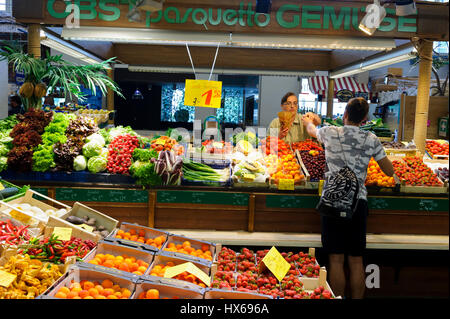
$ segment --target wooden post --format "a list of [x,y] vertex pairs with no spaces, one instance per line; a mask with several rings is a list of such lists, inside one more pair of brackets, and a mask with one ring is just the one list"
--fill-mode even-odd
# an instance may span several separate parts
[[148,227],[154,228],[155,226],[155,216],[156,204],[156,200],[157,196],[156,195],[156,191],[149,191],[148,204]]
[[415,119],[414,134],[414,141],[419,151],[423,154],[425,154],[425,149],[427,133],[427,126],[430,95],[430,87],[432,67],[432,59],[433,41],[425,40],[420,40],[418,49],[420,58],[419,67],[419,73],[417,94]]
[[333,106],[334,92],[335,80],[329,77],[328,83],[327,98],[327,118],[332,118],[333,116]]
[[248,212],[249,216],[248,221],[248,232],[252,232],[254,231],[254,227],[255,209],[255,196],[256,195],[252,194],[250,195],[249,196],[249,203]]
[[40,31],[41,29],[39,24],[30,24],[28,27],[28,53],[34,56],[35,58],[40,59],[41,57],[41,50],[40,35]]
[[[114,91],[110,88],[108,86],[107,91],[107,110],[110,111],[114,111]],[[114,81],[114,70],[112,67],[111,69],[107,69],[107,74],[109,78],[113,81]],[[108,124],[114,124],[114,120],[109,119],[108,122]]]

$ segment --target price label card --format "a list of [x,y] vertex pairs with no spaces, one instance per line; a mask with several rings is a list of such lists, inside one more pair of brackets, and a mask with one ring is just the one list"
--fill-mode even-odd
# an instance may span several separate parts
[[187,79],[185,83],[185,95],[184,104],[188,106],[202,107],[221,108],[222,81],[194,80]]
[[322,194],[322,192],[324,184],[324,180],[320,180],[319,182],[318,191],[319,196],[323,195]]
[[16,278],[17,276],[13,274],[0,270],[0,286],[2,286],[6,288],[8,288]]
[[266,255],[261,261],[259,271],[260,272],[264,271],[264,267],[267,267],[280,282],[285,276],[289,270],[291,266],[283,257],[278,251],[275,247],[272,247]]
[[12,210],[10,213],[11,217],[17,220],[23,222],[21,223],[27,224],[30,220],[31,218],[32,217],[25,214],[15,210]]
[[0,184],[0,190],[3,190],[4,188],[3,184],[1,182]]
[[192,263],[191,262],[187,262],[173,267],[168,268],[165,272],[164,275],[165,278],[172,278],[184,272],[187,272],[193,275],[202,281],[205,285],[209,287],[211,283],[211,278],[200,269]]
[[161,139],[157,139],[155,142],[156,145],[165,145],[166,143],[166,141]]
[[70,240],[72,235],[72,228],[64,227],[54,227],[53,233],[52,234],[58,237],[59,240]]
[[294,190],[294,179],[279,179],[278,188],[280,190]]
[[86,224],[82,224],[80,225],[79,226],[79,227],[89,232],[93,232],[94,229],[95,228]]

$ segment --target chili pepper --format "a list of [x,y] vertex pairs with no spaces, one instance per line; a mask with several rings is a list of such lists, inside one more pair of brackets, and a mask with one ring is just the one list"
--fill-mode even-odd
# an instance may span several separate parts
[[35,253],[39,254],[40,253],[44,250],[41,249],[38,249],[38,251],[37,249]]
[[49,249],[52,255],[54,255],[54,251],[52,246],[49,246]]

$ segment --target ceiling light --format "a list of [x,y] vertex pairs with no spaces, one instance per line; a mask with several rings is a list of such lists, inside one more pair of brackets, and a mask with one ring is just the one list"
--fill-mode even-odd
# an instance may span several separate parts
[[356,74],[386,66],[401,62],[406,61],[415,57],[417,53],[416,49],[412,46],[408,44],[407,46],[400,47],[389,52],[381,54],[377,54],[365,60],[355,62],[347,66],[342,67],[337,69],[330,72],[330,78],[339,78]]
[[59,52],[67,55],[82,61],[88,64],[95,64],[103,62],[101,59],[78,47],[50,33],[46,32],[42,29],[41,36],[41,44],[53,49]]
[[384,7],[380,5],[379,0],[374,0],[374,4],[369,4],[366,8],[366,14],[361,21],[359,25],[359,29],[369,35],[373,35],[373,34],[379,27],[382,21],[386,15],[386,11]]
[[140,100],[144,99],[143,95],[142,94],[138,88],[137,88],[133,94],[132,97],[133,100]]
[[220,32],[206,32],[180,31],[149,29],[125,28],[81,27],[72,29],[64,27],[61,36],[66,39],[71,40],[106,41],[117,43],[153,44],[176,45],[184,45],[187,43],[192,46],[211,46],[216,47],[219,42],[221,47],[244,47],[267,48],[275,48],[280,47],[288,49],[303,48],[310,48],[314,45],[316,48],[339,49],[344,49],[351,46],[355,50],[389,50],[395,48],[395,41],[391,39],[367,38],[342,37],[338,38],[330,36],[317,37],[311,36],[273,35],[249,34],[234,34],[230,41],[230,33]]

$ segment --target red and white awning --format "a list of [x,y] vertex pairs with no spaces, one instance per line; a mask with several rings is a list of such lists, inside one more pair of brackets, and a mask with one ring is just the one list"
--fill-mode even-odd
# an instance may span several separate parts
[[[337,92],[341,90],[346,89],[356,93],[356,92],[371,93],[367,84],[361,84],[357,82],[354,78],[350,77],[344,77],[335,79],[334,91]],[[318,94],[325,95],[327,91],[328,85],[328,76],[314,76],[309,79],[309,83],[310,89],[314,94]]]

